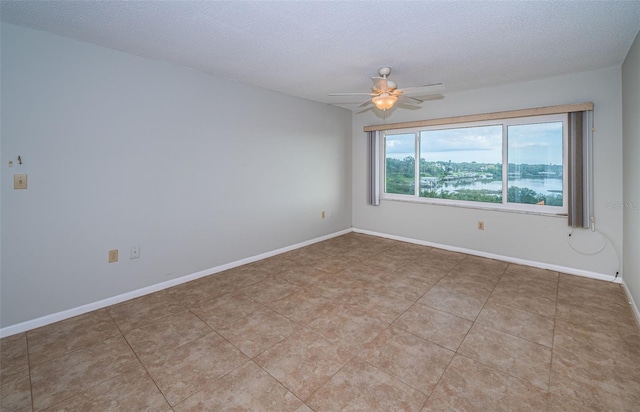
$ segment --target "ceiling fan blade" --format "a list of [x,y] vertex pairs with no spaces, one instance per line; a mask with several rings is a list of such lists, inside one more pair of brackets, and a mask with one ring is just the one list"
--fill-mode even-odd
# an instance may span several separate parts
[[373,104],[371,100],[366,100],[368,101],[363,102],[356,107],[359,108],[365,107],[370,105],[374,105]]
[[374,106],[372,105],[370,106],[368,106],[356,111],[354,108],[355,113],[360,114],[369,111],[369,110],[373,110]]
[[387,80],[386,78],[378,77],[372,77],[371,79],[374,85],[374,89],[379,91],[386,92],[388,89],[388,85]]
[[398,106],[397,107],[402,109],[417,110],[421,109],[422,108],[421,106],[404,103],[400,103],[396,105]]
[[422,104],[423,100],[416,98],[403,95],[399,95],[398,98],[398,103],[401,104],[417,105]]
[[329,93],[328,96],[346,96],[365,95],[370,95],[372,96],[376,94],[365,92],[348,92],[346,93]]
[[431,94],[419,96],[411,96],[412,98],[417,99],[423,101],[440,100],[444,99],[445,96],[441,94],[437,93],[435,94]]
[[404,88],[400,91],[406,95],[418,95],[423,94],[421,95],[444,91],[445,87],[443,83],[435,83],[421,86]]

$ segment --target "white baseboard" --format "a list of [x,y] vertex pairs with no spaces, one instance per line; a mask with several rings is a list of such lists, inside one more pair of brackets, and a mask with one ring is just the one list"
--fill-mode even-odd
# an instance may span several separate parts
[[621,283],[621,278],[595,272],[540,262],[511,257],[469,249],[441,244],[398,236],[354,228],[354,232],[380,237],[442,249],[482,257],[503,261],[516,264],[535,267],[589,278],[617,283]]
[[632,312],[635,316],[635,318],[639,328],[640,328],[640,311],[630,292],[627,286],[623,279],[622,284],[623,290],[628,301],[631,307]]
[[53,323],[139,297],[233,268],[277,255],[352,232],[364,234],[453,251],[481,257],[505,261],[511,263],[535,267],[600,280],[621,283],[636,318],[640,325],[640,312],[622,279],[609,275],[573,268],[527,260],[464,248],[430,242],[355,228],[350,228],[327,235],[236,261],[167,281],[98,301],[34,319],[0,329],[0,337],[5,337],[24,332]]
[[347,229],[278,249],[243,259],[218,266],[174,279],[94,302],[20,323],[8,326],[0,329],[0,338],[10,336],[80,315],[152,293],[223,271],[277,255],[352,232],[354,230]]

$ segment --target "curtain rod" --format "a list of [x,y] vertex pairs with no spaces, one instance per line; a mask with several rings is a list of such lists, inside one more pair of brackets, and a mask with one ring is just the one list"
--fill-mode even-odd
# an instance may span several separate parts
[[565,113],[588,111],[593,110],[594,105],[592,101],[583,103],[553,106],[525,109],[480,114],[459,116],[435,119],[396,123],[380,125],[364,126],[364,132],[422,127],[449,124],[512,118]]

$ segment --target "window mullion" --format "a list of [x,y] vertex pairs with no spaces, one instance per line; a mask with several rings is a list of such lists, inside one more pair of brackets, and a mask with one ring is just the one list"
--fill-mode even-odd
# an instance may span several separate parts
[[508,148],[508,134],[507,136],[508,126],[503,123],[502,126],[502,204],[507,204],[508,190],[508,173],[509,169]]
[[415,168],[414,173],[415,177],[414,182],[414,191],[416,197],[420,197],[420,143],[419,132],[415,132],[415,145],[414,143],[415,150]]

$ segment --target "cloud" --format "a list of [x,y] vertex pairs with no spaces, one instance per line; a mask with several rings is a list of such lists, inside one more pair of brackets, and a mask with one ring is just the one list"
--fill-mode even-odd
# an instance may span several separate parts
[[[449,160],[457,162],[473,161],[487,163],[502,163],[502,125],[490,125],[488,126],[462,127],[453,129],[427,130],[420,132],[420,157],[432,161],[444,161]],[[517,159],[518,163],[541,164],[562,164],[562,122],[550,122],[534,124],[516,125],[508,126],[509,139],[508,143],[509,161]],[[386,135],[386,152],[390,157],[403,158],[407,156],[412,156],[415,151],[415,136],[412,132],[408,134]]]
[[480,127],[474,127],[454,129],[425,131],[421,132],[421,151],[426,152],[481,151],[501,151],[502,143],[502,130],[501,126],[484,126]]

